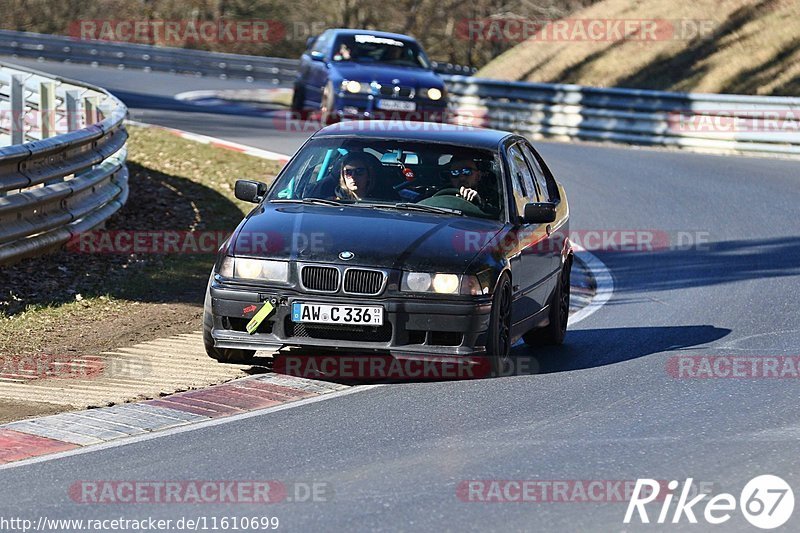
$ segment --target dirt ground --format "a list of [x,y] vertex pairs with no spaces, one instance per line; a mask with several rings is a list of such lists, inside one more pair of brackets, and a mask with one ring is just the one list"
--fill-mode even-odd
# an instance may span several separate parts
[[[215,253],[93,253],[70,247],[61,251],[0,268],[0,392],[9,370],[24,356],[74,357],[91,355],[170,335],[198,331],[201,326],[202,305],[208,276],[214,261]],[[107,222],[104,231],[168,231],[195,232],[210,231],[231,232],[248,207],[234,198],[232,176],[249,176],[267,181],[280,169],[278,163],[184,140],[166,132],[154,129],[130,128],[128,167],[130,194],[127,204]],[[41,403],[32,404],[0,399],[0,422],[51,413],[65,408]]]

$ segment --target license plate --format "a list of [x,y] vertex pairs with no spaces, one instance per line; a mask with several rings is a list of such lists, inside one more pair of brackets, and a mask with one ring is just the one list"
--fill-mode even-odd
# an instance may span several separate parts
[[379,326],[383,325],[383,308],[379,306],[360,306],[317,304],[294,302],[292,306],[292,321],[329,324],[362,325]]
[[412,102],[396,100],[380,100],[376,103],[378,108],[383,110],[406,111],[416,111],[416,103]]

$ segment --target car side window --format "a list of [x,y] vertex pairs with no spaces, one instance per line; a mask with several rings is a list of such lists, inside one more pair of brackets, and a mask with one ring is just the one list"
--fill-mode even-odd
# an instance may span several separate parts
[[540,192],[541,201],[553,202],[557,202],[559,198],[558,188],[552,175],[542,159],[535,150],[523,143],[523,151],[534,173],[535,179]]
[[537,201],[537,195],[531,172],[526,162],[518,142],[509,148],[507,152],[513,190],[513,194],[517,209],[518,215],[524,213],[524,206],[528,203]]
[[531,149],[523,143],[520,143],[522,151],[532,171],[539,196],[539,201],[546,202],[550,201],[549,188],[543,171]]
[[328,50],[332,35],[332,32],[323,32],[316,40],[312,48],[312,52],[317,52],[326,55]]

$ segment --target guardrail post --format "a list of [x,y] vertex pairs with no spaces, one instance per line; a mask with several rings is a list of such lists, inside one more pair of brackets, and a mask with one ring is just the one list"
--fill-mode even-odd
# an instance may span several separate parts
[[67,129],[70,132],[80,129],[80,118],[79,114],[80,102],[80,91],[76,90],[66,91],[66,97]]
[[[56,135],[56,111],[55,88],[55,81],[40,82],[40,89],[39,93],[40,97],[39,110],[41,134],[41,139],[45,139]],[[45,181],[44,184],[46,186],[65,181],[63,176],[52,180]]]
[[11,80],[11,92],[10,96],[11,110],[11,141],[12,145],[21,144],[25,143],[25,100],[24,75],[12,75]]
[[84,97],[84,105],[85,123],[87,127],[96,123],[99,121],[98,112],[98,98],[95,96]]
[[56,106],[55,93],[55,82],[40,82],[40,103],[39,107],[41,135],[42,140],[56,135],[56,121],[55,110]]

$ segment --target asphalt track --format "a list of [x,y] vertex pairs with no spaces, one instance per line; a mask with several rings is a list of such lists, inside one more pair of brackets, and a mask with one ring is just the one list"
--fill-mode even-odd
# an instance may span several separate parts
[[[537,144],[569,194],[573,230],[658,230],[676,241],[680,232],[708,240],[700,246],[670,247],[651,252],[592,251],[610,268],[616,291],[604,307],[569,330],[565,346],[532,353],[518,348],[519,358],[533,357],[532,370],[521,375],[478,381],[407,383],[369,388],[323,401],[49,461],[0,470],[0,517],[125,518],[200,516],[278,516],[287,530],[655,530],[659,526],[623,523],[625,503],[570,502],[486,503],[461,501],[456,489],[464,480],[634,480],[640,477],[713,483],[713,492],[739,493],[747,481],[760,474],[777,474],[800,490],[798,379],[691,379],[674,377],[667,371],[669,358],[684,356],[797,356],[800,342],[800,223],[798,219],[800,164],[791,161],[549,142]],[[228,139],[275,151],[294,151],[306,135],[276,131],[272,119],[198,112],[170,102],[169,95],[186,90],[236,86],[237,82],[69,65],[31,63],[37,68],[100,84],[119,94],[130,106],[132,118]],[[66,490],[77,480],[265,480],[329,482],[336,495],[328,502],[257,505],[122,504],[90,505],[73,503]],[[724,529],[755,531],[737,509]],[[797,530],[800,519],[797,510],[785,529]],[[650,506],[650,519],[655,520],[659,508]]]

